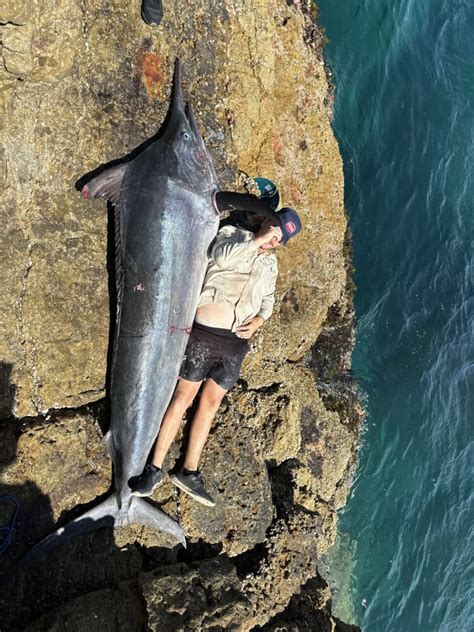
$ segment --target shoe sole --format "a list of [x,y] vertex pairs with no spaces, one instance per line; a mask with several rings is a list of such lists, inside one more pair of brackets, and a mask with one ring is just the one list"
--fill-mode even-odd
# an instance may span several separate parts
[[156,27],[160,24],[163,18],[163,11],[150,10],[148,9],[144,10],[142,5],[141,16],[144,22],[150,26]]
[[131,494],[138,497],[148,497],[152,495],[153,495],[154,491],[160,487],[163,483],[164,481],[158,482],[160,483],[155,484],[151,491],[144,493],[143,493],[132,491]]
[[214,507],[216,503],[207,500],[196,494],[191,490],[185,486],[180,482],[178,478],[173,475],[169,478],[176,486],[196,500],[205,506]]

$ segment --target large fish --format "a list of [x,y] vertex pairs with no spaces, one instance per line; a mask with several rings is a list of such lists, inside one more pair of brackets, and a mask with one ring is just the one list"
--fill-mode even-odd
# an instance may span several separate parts
[[136,523],[169,533],[185,545],[182,527],[162,511],[144,500],[132,495],[128,483],[130,478],[141,473],[159,430],[162,419],[173,393],[194,317],[207,265],[208,248],[218,229],[220,211],[242,209],[276,218],[276,214],[256,197],[219,191],[215,170],[196,123],[190,103],[183,104],[179,59],[175,63],[172,93],[163,133],[132,160],[107,169],[84,186],[81,192],[85,198],[104,197],[115,205],[116,245],[117,315],[111,372],[111,425],[106,440],[114,467],[115,490],[101,503],[41,541],[33,550],[44,550],[54,541],[65,539],[70,535],[106,524],[120,526]]

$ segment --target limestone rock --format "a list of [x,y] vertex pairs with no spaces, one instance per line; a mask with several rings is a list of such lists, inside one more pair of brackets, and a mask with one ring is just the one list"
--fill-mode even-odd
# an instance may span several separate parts
[[[250,424],[254,432],[253,441],[261,446],[263,456],[266,461],[273,461],[278,464],[288,459],[295,457],[299,450],[301,442],[300,426],[301,406],[301,400],[292,396],[294,392],[294,383],[284,381],[276,383],[267,389],[255,390],[237,389],[230,395],[242,417]],[[296,374],[297,370],[287,372]]]
[[70,632],[82,632],[86,630],[108,632],[126,631],[131,632],[141,632],[146,629],[146,616],[140,598],[125,586],[115,591],[108,589],[94,592],[77,598],[69,602],[59,609],[45,615],[27,627],[24,632],[62,632],[66,630]]
[[190,13],[170,6],[158,32],[141,23],[138,6],[112,3],[104,9],[100,1],[54,3],[50,0],[35,0],[26,11],[21,3],[16,19],[2,28],[4,66],[17,81],[4,106],[3,130],[6,185],[2,198],[8,278],[2,289],[3,320],[7,326],[1,347],[5,362],[12,365],[11,379],[15,389],[14,412],[19,416],[79,405],[103,397],[109,313],[107,293],[106,249],[106,215],[104,205],[80,200],[73,183],[87,171],[108,160],[124,155],[156,130],[166,106],[172,61],[178,50],[184,64],[186,92],[194,98],[197,115],[214,155],[222,186],[236,186],[238,171],[274,178],[282,191],[284,204],[298,207],[305,227],[297,246],[291,244],[281,252],[277,311],[262,333],[260,348],[247,360],[246,377],[253,388],[269,382],[269,373],[260,368],[300,358],[311,345],[329,307],[339,296],[345,281],[342,245],[346,221],[342,206],[342,164],[330,126],[325,74],[315,53],[309,54],[305,38],[306,18],[299,8],[274,0],[255,11],[241,2],[198,2]]
[[100,430],[91,415],[84,411],[26,425],[18,438],[18,426],[7,424],[0,433],[0,441],[2,456],[1,493],[15,496],[19,504],[18,516],[13,543],[1,560],[6,563],[21,554],[38,539],[49,534],[62,514],[73,507],[90,502],[109,488],[111,472],[110,463],[103,444]]
[[30,23],[22,26],[8,24],[2,27],[2,52],[4,69],[8,73],[18,78],[23,78],[27,77],[32,73],[33,67],[33,56],[31,43],[33,32],[33,27]]
[[13,3],[8,0],[0,8],[0,18],[1,52],[5,74],[10,74],[12,79],[31,79],[35,81],[58,81],[70,73],[72,65],[81,46],[81,18],[80,1],[71,0],[67,3],[58,3],[51,0],[32,0],[27,2],[23,0]]
[[245,629],[251,629],[256,625],[261,625],[268,621],[273,615],[284,609],[293,594],[298,591],[300,586],[316,574],[317,540],[321,532],[321,521],[318,515],[302,511],[296,511],[285,519],[278,519],[270,530],[266,544],[267,553],[262,559],[257,570],[247,576],[244,582],[244,593],[252,603],[252,607],[246,618]]
[[[183,63],[185,92],[192,100],[223,189],[241,190],[249,176],[265,175],[279,184],[283,205],[298,208],[305,230],[278,254],[280,271],[274,316],[254,337],[238,387],[229,394],[204,452],[202,468],[206,483],[218,502],[212,511],[190,501],[167,480],[152,499],[183,524],[188,536],[189,551],[176,551],[163,535],[132,526],[112,534],[101,531],[71,543],[11,587],[11,605],[0,613],[0,628],[20,630],[49,610],[31,629],[92,628],[114,629],[116,618],[127,630],[133,612],[139,629],[166,629],[170,621],[186,629],[250,629],[274,619],[306,581],[316,576],[318,557],[334,539],[337,510],[344,502],[355,460],[360,416],[347,372],[353,339],[351,281],[343,198],[342,161],[330,126],[331,96],[322,61],[321,40],[308,2],[275,0],[258,4],[235,0],[194,2],[190,7],[168,2],[160,28],[152,29],[141,21],[139,3],[114,0],[37,0],[17,2],[5,1],[0,9],[0,139],[0,216],[4,238],[0,252],[4,280],[0,292],[0,354],[0,417],[10,419],[1,426],[3,489],[22,499],[17,536],[8,552],[7,563],[111,486],[110,464],[96,419],[107,425],[100,408],[73,410],[104,398],[109,328],[114,311],[107,245],[108,213],[103,201],[84,201],[74,188],[77,180],[98,166],[126,154],[155,133],[166,112],[173,60],[178,54]],[[166,466],[172,467],[181,449],[175,444]],[[321,609],[331,607],[320,590]],[[12,517],[3,506],[0,518]]]
[[172,630],[178,632],[184,631],[213,629],[238,630],[248,608],[247,600],[242,591],[242,585],[231,562],[224,557],[218,557],[190,567],[184,564],[174,566],[162,572],[143,574],[139,580],[147,606],[149,627],[153,630]]
[[180,494],[180,506],[183,525],[189,538],[202,538],[209,543],[222,542],[224,551],[231,555],[237,555],[265,540],[266,531],[272,521],[273,513],[270,484],[264,459],[255,438],[253,429],[232,408],[215,425],[206,447],[206,452],[202,468],[210,492],[216,500],[216,508],[207,508],[197,503],[184,494]]
[[16,0],[3,0],[1,8],[1,20],[2,24],[8,24],[21,25],[27,23],[29,12],[29,2]]

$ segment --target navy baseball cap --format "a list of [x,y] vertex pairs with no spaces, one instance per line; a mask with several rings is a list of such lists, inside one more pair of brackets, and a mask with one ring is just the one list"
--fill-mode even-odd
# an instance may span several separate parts
[[302,227],[301,221],[296,211],[290,207],[286,207],[276,212],[280,221],[280,227],[283,233],[282,242],[285,246],[289,240],[295,236],[301,231]]

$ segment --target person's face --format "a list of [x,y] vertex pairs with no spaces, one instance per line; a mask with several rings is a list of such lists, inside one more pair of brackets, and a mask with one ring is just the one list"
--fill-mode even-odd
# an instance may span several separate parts
[[269,218],[265,218],[261,225],[260,232],[269,231],[272,227],[275,229],[275,233],[268,242],[264,243],[260,246],[261,250],[272,250],[278,248],[282,243],[282,236],[281,229],[275,226],[273,222]]

